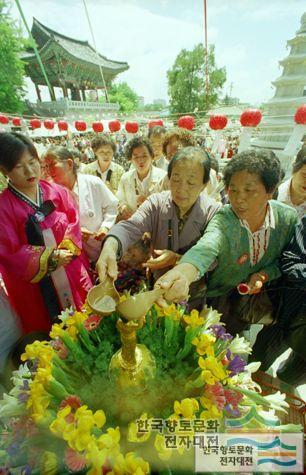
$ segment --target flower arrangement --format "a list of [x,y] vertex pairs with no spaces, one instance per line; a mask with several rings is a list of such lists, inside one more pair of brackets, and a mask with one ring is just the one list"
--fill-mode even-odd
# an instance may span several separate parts
[[[285,411],[286,403],[283,395],[261,396],[259,387],[252,381],[251,373],[259,368],[257,362],[247,365],[240,355],[251,353],[250,345],[242,338],[229,335],[220,322],[220,315],[214,310],[206,308],[200,313],[195,310],[186,315],[185,307],[173,304],[164,309],[154,305],[146,315],[144,324],[137,334],[138,342],[146,346],[155,358],[156,374],[141,386],[118,388],[115,376],[108,371],[111,357],[121,347],[120,336],[116,328],[118,313],[102,318],[94,314],[85,306],[82,312],[67,310],[60,315],[61,323],[54,324],[50,333],[51,341],[36,341],[27,347],[21,359],[25,362],[13,375],[13,388],[0,403],[0,415],[2,426],[0,462],[14,473],[14,467],[22,467],[23,473],[52,474],[76,473],[121,475],[126,474],[141,475],[171,467],[186,465],[184,473],[193,473],[193,454],[189,449],[196,432],[218,427],[223,432],[235,420],[235,426],[247,424],[251,427],[279,424],[273,410]],[[179,433],[184,436],[184,443],[176,450],[167,448],[166,435]]]

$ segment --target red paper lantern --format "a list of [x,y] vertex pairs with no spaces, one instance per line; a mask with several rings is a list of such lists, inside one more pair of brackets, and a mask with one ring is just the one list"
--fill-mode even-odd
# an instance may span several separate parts
[[244,111],[243,111],[240,117],[240,122],[242,126],[249,127],[254,127],[258,126],[262,119],[262,114],[260,110],[256,109],[248,109]]
[[4,115],[0,115],[0,123],[3,124],[7,124],[9,123],[9,119],[8,117]]
[[22,126],[21,125],[21,118],[17,117],[14,117],[12,120],[12,122],[13,126],[18,127]]
[[108,123],[108,127],[111,133],[112,132],[116,132],[120,130],[121,126],[121,124],[119,120],[113,120]]
[[44,127],[49,130],[55,129],[54,128],[54,121],[49,119],[48,119],[44,121]]
[[31,119],[30,121],[30,125],[32,129],[36,129],[41,127],[41,121],[38,119]]
[[126,122],[125,127],[125,128],[128,133],[137,133],[139,127],[137,122]]
[[58,129],[61,131],[67,131],[68,129],[68,123],[65,121],[60,121],[56,124],[58,125]]
[[85,121],[77,121],[76,120],[75,125],[76,130],[81,131],[86,131],[87,127],[87,125]]
[[210,128],[214,130],[221,130],[225,128],[227,124],[228,120],[226,116],[224,115],[213,115],[210,117],[209,124]]
[[188,130],[192,130],[193,129],[195,125],[195,121],[194,117],[187,115],[179,118],[177,123],[178,127],[183,128]]
[[148,126],[150,128],[157,126],[164,126],[164,123],[162,119],[156,119],[158,120],[153,120],[149,121]]
[[101,122],[96,122],[92,123],[92,128],[96,133],[103,132],[104,128],[103,123]]
[[306,104],[304,104],[298,108],[295,114],[294,119],[297,124],[300,124],[305,125],[306,123]]

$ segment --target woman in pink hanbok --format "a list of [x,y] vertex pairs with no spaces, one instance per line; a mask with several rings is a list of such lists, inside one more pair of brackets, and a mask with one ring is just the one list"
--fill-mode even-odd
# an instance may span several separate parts
[[81,250],[82,244],[78,213],[73,200],[66,189],[60,186],[40,179],[40,163],[35,147],[29,139],[21,134],[0,133],[0,170],[8,179],[8,188],[0,194],[0,263],[6,288],[11,301],[21,319],[23,334],[35,331],[49,331],[52,323],[63,309],[70,307],[80,309],[92,284],[87,269],[87,262]]

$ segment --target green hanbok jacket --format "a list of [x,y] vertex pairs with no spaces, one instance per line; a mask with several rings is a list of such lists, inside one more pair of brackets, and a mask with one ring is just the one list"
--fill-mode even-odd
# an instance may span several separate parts
[[239,219],[233,211],[231,205],[226,205],[219,210],[208,225],[201,239],[186,253],[180,261],[194,265],[200,272],[201,277],[207,272],[211,264],[216,260],[218,264],[215,270],[209,274],[207,285],[207,297],[213,297],[224,295],[242,282],[247,282],[251,274],[261,271],[268,275],[268,280],[277,279],[281,274],[278,262],[284,248],[289,242],[293,235],[295,226],[298,221],[297,212],[292,208],[282,203],[272,200],[270,202],[275,221],[275,229],[271,229],[269,242],[266,252],[256,265],[252,266],[250,260],[250,254],[248,232],[240,223]]

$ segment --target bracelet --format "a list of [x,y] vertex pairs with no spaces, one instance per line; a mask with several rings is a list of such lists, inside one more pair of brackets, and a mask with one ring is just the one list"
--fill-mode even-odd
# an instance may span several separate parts
[[57,266],[58,266],[59,256],[59,250],[54,250],[51,254],[48,261],[48,269],[47,274],[49,275],[56,270]]

